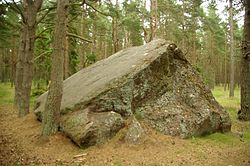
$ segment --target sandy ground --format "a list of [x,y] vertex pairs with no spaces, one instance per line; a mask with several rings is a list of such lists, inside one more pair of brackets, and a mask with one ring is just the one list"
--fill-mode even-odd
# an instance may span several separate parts
[[250,141],[241,141],[236,135],[229,141],[222,142],[207,138],[195,138],[184,140],[160,134],[148,128],[148,136],[143,144],[139,145],[131,145],[124,143],[120,136],[123,134],[120,133],[106,144],[88,148],[89,149],[80,149],[61,133],[59,133],[53,136],[48,140],[44,140],[40,139],[41,123],[37,121],[35,116],[32,112],[26,117],[21,119],[17,118],[17,112],[12,108],[11,104],[7,105],[0,105],[0,165],[6,166],[13,165],[80,165],[97,166],[102,165],[113,166],[138,166],[153,166],[176,165],[223,165],[227,166],[232,165],[239,166],[250,165]]

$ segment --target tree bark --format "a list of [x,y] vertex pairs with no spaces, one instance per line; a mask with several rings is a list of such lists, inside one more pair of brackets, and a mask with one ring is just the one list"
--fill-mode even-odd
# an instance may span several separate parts
[[118,15],[119,5],[118,0],[116,0],[115,8],[117,13],[116,14],[116,15],[112,17],[112,37],[113,47],[112,52],[113,54],[119,51],[119,42],[118,33],[119,35],[118,30]]
[[224,91],[226,91],[227,83],[227,34],[225,34],[225,48],[224,63]]
[[158,1],[156,0],[150,0],[150,30],[151,32],[149,41],[151,41],[156,37],[156,33],[158,24]]
[[[85,37],[86,29],[86,6],[87,5],[83,4],[82,8],[83,12],[82,10],[81,22],[80,31],[80,36],[84,38]],[[84,43],[85,42],[81,41],[80,50],[80,69],[84,68],[85,67],[85,63],[86,59],[85,54]]]
[[118,52],[119,48],[119,44],[118,33],[118,21],[117,16],[113,17],[112,18],[112,33],[113,47],[113,54],[117,52]]
[[185,32],[186,34],[185,30],[186,31],[185,23],[186,25],[185,18],[186,5],[184,0],[182,0],[182,11],[181,9],[182,15],[182,16],[181,20],[182,18],[181,22],[182,34],[183,36],[181,42],[182,49],[183,51],[187,50],[186,45],[186,39]]
[[142,26],[144,33],[143,34],[144,40],[146,43],[150,42],[150,38],[146,29],[145,24],[146,10],[146,0],[142,0],[143,6],[142,21]]
[[[97,34],[96,36],[97,30],[97,16],[96,11],[93,11],[93,23],[92,36],[92,40],[91,53],[96,56],[96,59],[98,55],[97,50]],[[96,4],[93,5],[96,7]]]
[[23,117],[29,113],[29,109],[30,95],[32,82],[33,72],[33,59],[34,49],[35,35],[37,24],[37,14],[40,9],[43,2],[43,0],[31,1],[24,0],[23,3],[23,23],[21,28],[20,43],[18,51],[17,63],[16,68],[16,74],[15,95],[14,102],[15,106],[17,106],[19,113],[19,117]]
[[15,82],[15,77],[16,65],[15,54],[16,50],[15,52],[15,48],[14,46],[11,50],[11,86],[12,88]]
[[67,37],[63,40],[65,40],[65,44],[64,49],[65,47],[64,52],[64,80],[68,78],[70,76],[69,72],[70,74],[69,69],[69,60],[70,62],[69,53],[69,38]]
[[64,49],[66,36],[67,28],[67,18],[68,14],[69,0],[57,0],[56,20],[54,36],[53,47],[53,51],[52,55],[53,57],[52,61],[51,82],[48,93],[47,100],[45,105],[45,109],[43,114],[42,127],[42,135],[44,136],[48,136],[53,134],[57,132],[58,130],[59,121],[60,115],[60,109],[62,96],[63,86],[63,70],[64,56],[65,47]]
[[250,120],[250,2],[246,0],[245,3],[245,11],[244,30],[244,38],[243,42],[242,51],[243,54],[241,60],[241,109],[238,113],[238,118],[242,120]]
[[4,77],[5,67],[4,60],[5,52],[5,48],[1,48],[1,52],[0,63],[1,73],[0,71],[1,77],[0,75],[1,82],[4,82]]
[[13,48],[11,49],[12,51],[11,66],[11,86],[12,88],[15,83],[16,66],[16,54],[15,56],[16,52],[16,41],[14,37],[13,36],[13,41],[12,39],[13,44]]
[[234,41],[233,24],[233,13],[232,0],[229,0],[229,18],[230,34],[230,89],[229,96],[232,97],[234,96],[234,74],[235,70],[234,63],[234,49],[235,49],[234,45]]

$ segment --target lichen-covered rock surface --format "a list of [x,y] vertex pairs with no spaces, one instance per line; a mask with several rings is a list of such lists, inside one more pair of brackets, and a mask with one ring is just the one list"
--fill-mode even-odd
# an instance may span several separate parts
[[[140,117],[140,121],[147,123],[153,128],[165,134],[187,138],[196,135],[200,135],[215,132],[223,132],[230,131],[231,127],[231,122],[228,114],[215,100],[211,92],[204,84],[198,74],[184,57],[180,49],[174,44],[165,41],[165,40],[158,39],[142,46],[129,48],[121,51],[80,71],[64,81],[63,96],[61,107],[61,118],[60,129],[76,143],[80,146],[86,147],[104,142],[115,135],[119,130],[125,126],[125,122],[131,116]],[[35,110],[39,120],[42,120],[42,114],[44,107],[47,94],[46,92],[37,99]]]
[[145,131],[142,127],[140,123],[134,118],[133,119],[129,126],[128,125],[128,130],[126,135],[125,138],[125,142],[129,143],[130,144],[138,144],[143,143],[143,142],[145,139]]

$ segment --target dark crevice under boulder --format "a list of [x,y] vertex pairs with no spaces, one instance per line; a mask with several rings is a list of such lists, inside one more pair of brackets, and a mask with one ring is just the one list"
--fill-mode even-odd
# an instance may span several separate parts
[[[144,115],[141,121],[148,124],[153,128],[165,134],[187,138],[193,136],[216,132],[223,132],[230,131],[231,127],[231,122],[228,114],[217,102],[208,88],[202,81],[199,75],[185,58],[179,48],[174,44],[159,39],[142,46],[125,49],[80,71],[64,81],[63,96],[61,107],[61,118],[60,129],[67,135],[77,144],[82,147],[86,147],[97,144],[103,143],[114,136],[117,132],[125,126],[125,121],[134,114],[139,112]],[[45,93],[37,99],[35,112],[40,120],[42,120],[42,112],[44,108],[47,93]],[[132,133],[140,128],[136,127]]]

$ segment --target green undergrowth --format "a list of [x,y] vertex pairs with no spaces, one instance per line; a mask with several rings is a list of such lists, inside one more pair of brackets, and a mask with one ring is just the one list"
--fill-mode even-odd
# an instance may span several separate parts
[[215,133],[208,135],[200,137],[193,137],[192,142],[195,143],[202,141],[212,141],[212,142],[225,144],[232,145],[236,145],[242,143],[240,142],[250,141],[250,122],[242,122],[237,119],[237,113],[240,107],[240,89],[238,88],[235,89],[235,96],[233,97],[229,97],[229,91],[224,91],[224,89],[225,88],[217,86],[219,87],[215,87],[215,88],[212,92],[215,98],[225,109],[229,114],[232,122],[232,128],[231,132],[225,133]]
[[224,88],[220,86],[217,87],[216,86],[212,92],[215,98],[225,109],[229,114],[232,121],[234,122],[238,121],[237,118],[237,113],[240,107],[240,89],[238,88],[235,89],[234,93],[235,93],[234,97],[229,97],[229,91],[224,91]]
[[218,86],[213,89],[215,90],[212,90],[212,92],[217,101],[226,109],[231,109],[238,110],[240,106],[240,90],[239,88],[235,88],[234,95],[234,97],[229,97],[229,91],[224,91],[224,88],[220,86]]
[[239,134],[240,133],[232,132],[228,132],[226,133],[215,133],[204,136],[196,137],[192,137],[192,141],[191,142],[195,144],[200,144],[205,142],[206,143],[210,143],[218,145],[218,144],[232,146],[236,146],[240,144],[245,142],[249,142],[250,140],[250,136],[249,132],[243,132],[241,137]]
[[12,104],[13,102],[13,92],[14,94],[13,90],[14,88],[13,86],[12,88],[10,83],[0,83],[0,103],[1,105]]
[[[230,144],[235,141],[233,137],[229,136],[227,135],[229,134],[216,133],[212,133],[214,134],[211,134],[203,136],[196,136],[198,137],[193,136],[191,142],[191,143],[199,145],[200,144],[208,143],[212,143],[219,144],[217,143],[224,144]],[[237,140],[236,140],[237,142],[239,141]]]
[[[6,105],[13,104],[14,98],[14,88],[13,86],[12,88],[10,83],[0,83],[0,104],[2,105]],[[31,103],[31,107],[32,109],[34,105],[35,97],[33,96],[31,96],[30,105]]]

